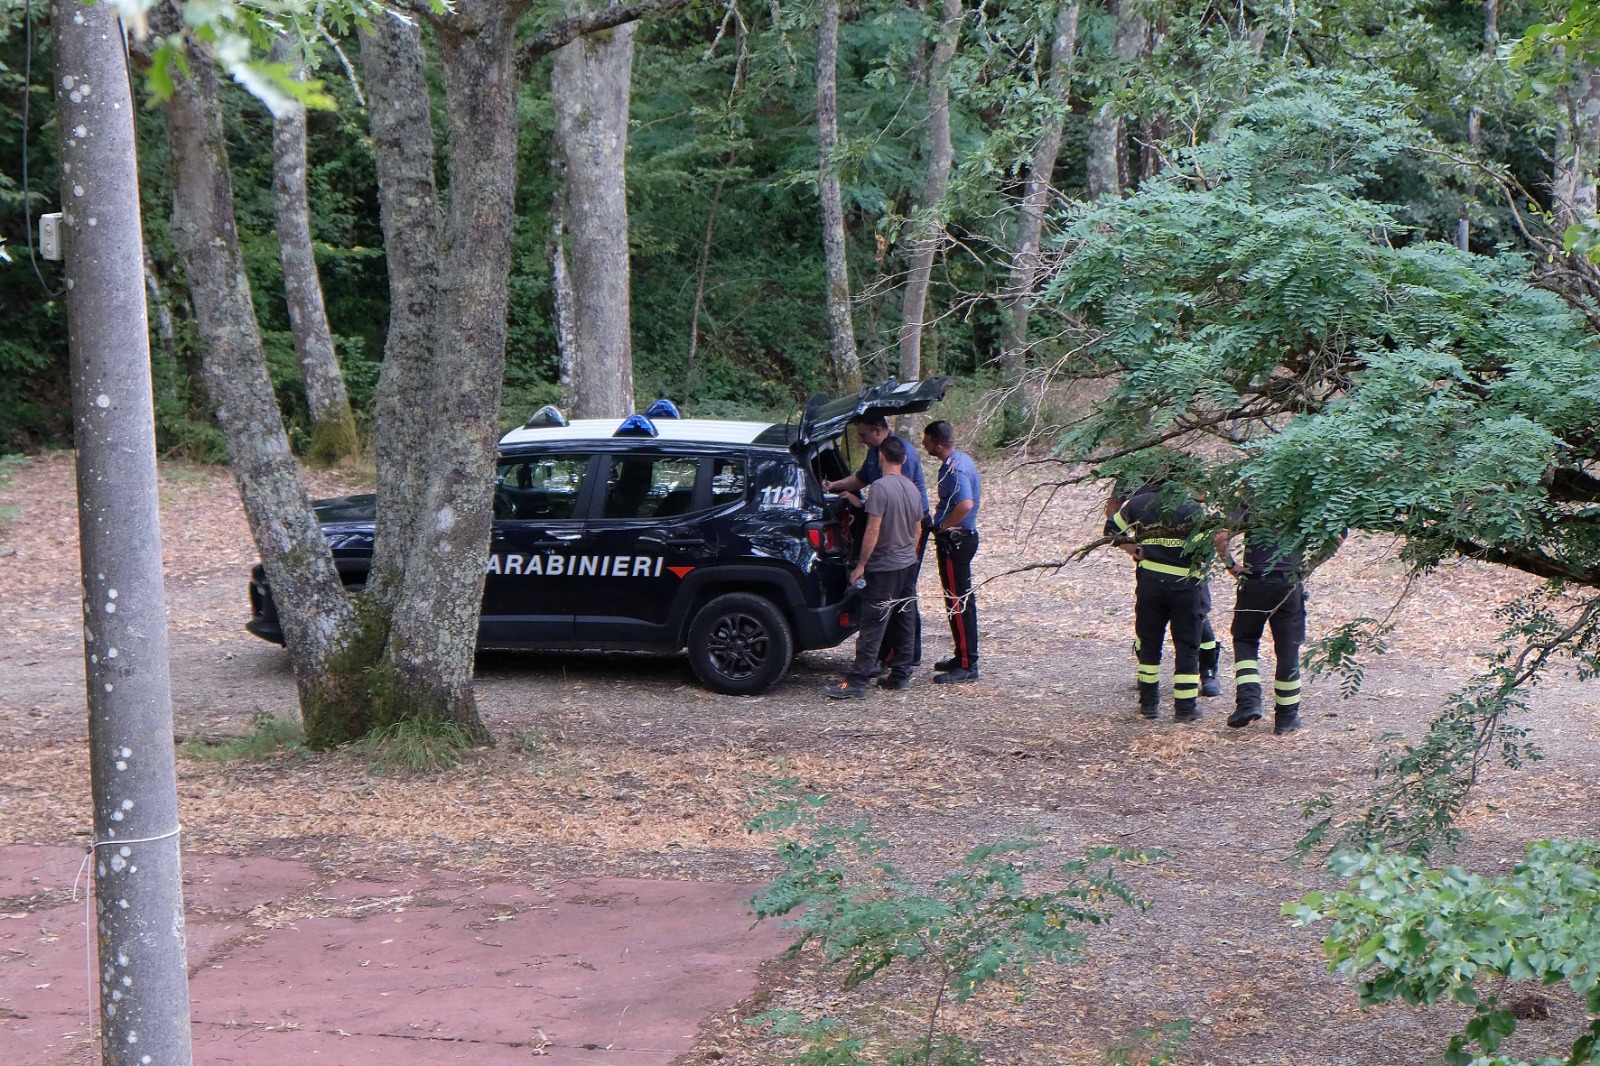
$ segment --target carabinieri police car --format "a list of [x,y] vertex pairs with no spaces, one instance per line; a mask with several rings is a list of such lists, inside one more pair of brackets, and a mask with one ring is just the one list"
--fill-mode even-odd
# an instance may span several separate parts
[[[671,402],[659,401],[642,416],[569,422],[551,406],[502,438],[494,487],[494,522],[479,630],[481,649],[606,649],[674,652],[687,647],[691,669],[706,687],[721,694],[752,695],[770,687],[787,669],[795,651],[834,647],[858,628],[858,606],[847,576],[854,548],[820,482],[845,477],[852,468],[839,442],[851,420],[862,413],[907,414],[925,410],[944,395],[950,378],[887,383],[833,401],[818,396],[794,424],[683,419]],[[374,496],[364,495],[318,501],[314,506],[346,587],[363,587],[373,551]],[[250,633],[282,644],[277,612],[259,564],[250,579]]]

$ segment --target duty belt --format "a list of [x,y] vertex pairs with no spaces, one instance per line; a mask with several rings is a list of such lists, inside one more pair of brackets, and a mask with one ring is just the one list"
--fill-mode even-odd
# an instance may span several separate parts
[[1197,579],[1201,577],[1200,571],[1184,567],[1166,564],[1148,560],[1142,560],[1137,563],[1139,568],[1166,575]]

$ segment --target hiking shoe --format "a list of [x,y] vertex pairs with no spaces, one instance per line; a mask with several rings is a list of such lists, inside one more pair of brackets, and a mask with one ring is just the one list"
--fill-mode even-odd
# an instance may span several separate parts
[[946,672],[959,667],[959,659],[955,657],[936,661],[934,665],[934,669],[936,673]]
[[1160,716],[1159,705],[1152,705],[1140,704],[1138,713],[1140,718],[1150,720],[1157,720]]
[[935,675],[934,680],[935,684],[956,684],[977,681],[979,677],[978,669],[953,668]]
[[898,676],[890,674],[879,678],[876,683],[881,689],[898,691],[908,689],[910,685],[910,678],[906,676]]
[[1213,674],[1202,674],[1201,681],[1200,695],[1204,697],[1214,697],[1222,695],[1217,675]]
[[825,689],[825,693],[829,698],[837,700],[863,700],[866,696],[865,686],[859,682],[844,681]]
[[1185,724],[1200,721],[1203,716],[1203,712],[1197,707],[1192,710],[1184,711],[1176,711],[1174,717],[1176,722]]
[[1273,731],[1275,735],[1283,735],[1295,732],[1301,728],[1301,721],[1297,710],[1286,715],[1280,711],[1275,713],[1274,727]]
[[1232,728],[1241,728],[1261,719],[1262,715],[1260,707],[1244,706],[1236,708],[1229,716],[1227,720],[1227,725]]

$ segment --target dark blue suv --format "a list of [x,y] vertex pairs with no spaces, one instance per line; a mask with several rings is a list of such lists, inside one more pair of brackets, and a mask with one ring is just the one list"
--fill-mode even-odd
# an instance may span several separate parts
[[[479,631],[483,649],[614,649],[689,652],[691,666],[703,685],[719,693],[745,695],[763,692],[786,671],[795,651],[837,646],[858,628],[856,596],[847,579],[852,550],[833,501],[821,492],[821,480],[842,478],[851,468],[838,443],[852,417],[872,409],[888,414],[921,412],[942,396],[949,378],[901,384],[892,381],[837,400],[814,399],[796,424],[679,419],[669,404],[623,419],[567,421],[549,407],[502,439],[494,491],[494,523]],[[373,549],[373,495],[317,501],[316,509],[345,585],[358,589],[365,581]],[[260,565],[251,574],[249,632],[278,644],[284,639]]]

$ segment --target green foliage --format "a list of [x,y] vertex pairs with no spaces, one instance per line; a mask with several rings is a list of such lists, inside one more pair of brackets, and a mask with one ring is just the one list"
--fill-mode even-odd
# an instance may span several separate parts
[[376,774],[424,775],[452,769],[459,764],[462,751],[472,746],[471,740],[455,723],[427,717],[406,717],[383,728],[370,731],[352,745],[353,749],[365,757],[369,770]]
[[197,760],[217,763],[274,761],[286,757],[307,758],[310,750],[305,747],[303,729],[298,721],[276,717],[269,713],[259,711],[252,716],[252,733],[247,736],[214,742],[199,737],[188,739],[180,749],[187,756]]
[[1487,878],[1454,866],[1435,870],[1416,858],[1386,854],[1379,848],[1336,856],[1333,870],[1351,881],[1347,889],[1329,896],[1316,892],[1283,909],[1301,925],[1328,922],[1324,948],[1334,969],[1353,980],[1363,1006],[1396,1000],[1425,1007],[1451,1001],[1473,1008],[1473,1016],[1449,1043],[1444,1060],[1453,1066],[1568,1066],[1600,1062],[1600,1019],[1592,1022],[1574,1038],[1568,1053],[1535,1055],[1530,1061],[1502,1052],[1519,1027],[1509,991],[1520,984],[1534,988],[1564,983],[1585,1002],[1589,1015],[1600,1014],[1600,844],[1584,841],[1536,841],[1509,875]]
[[1182,1048],[1187,1044],[1192,1032],[1192,1022],[1187,1019],[1179,1019],[1155,1027],[1138,1029],[1128,1037],[1107,1049],[1105,1059],[1107,1066],[1173,1066]]
[[1380,843],[1421,857],[1440,846],[1454,846],[1461,837],[1455,822],[1483,768],[1493,761],[1514,769],[1543,757],[1518,719],[1529,691],[1558,663],[1570,664],[1580,678],[1594,677],[1600,669],[1600,596],[1573,598],[1544,587],[1501,608],[1496,614],[1505,626],[1485,670],[1447,699],[1445,707],[1416,742],[1406,743],[1393,734],[1383,737],[1388,746],[1374,772],[1375,787],[1357,814],[1338,809],[1331,796],[1321,796],[1306,807],[1311,826],[1295,847],[1300,856],[1325,845],[1341,851]]
[[[790,953],[816,944],[828,966],[842,969],[844,988],[854,989],[896,967],[918,973],[935,985],[925,1033],[913,1044],[893,1044],[887,1062],[953,1065],[978,1061],[976,1050],[937,1033],[939,1014],[947,998],[963,1003],[990,980],[1023,979],[1037,961],[1065,962],[1077,959],[1084,941],[1083,929],[1109,922],[1111,907],[1146,907],[1117,875],[1118,863],[1149,861],[1160,853],[1095,849],[1083,858],[1052,868],[1030,856],[1039,843],[1019,840],[975,847],[959,868],[928,885],[921,885],[883,858],[888,843],[874,838],[865,822],[844,826],[822,823],[818,816],[827,798],[816,796],[788,803],[753,818],[746,827],[756,833],[782,833],[775,850],[784,872],[751,902],[758,920],[792,916],[788,926],[799,932]],[[818,1066],[884,1060],[860,1058],[868,1041],[829,1019],[815,1021],[783,1011],[754,1019],[800,1041],[805,1049],[791,1062]],[[1047,877],[1063,887],[1034,891],[1029,882]]]
[[[1254,521],[1280,532],[1289,550],[1324,556],[1350,529],[1397,535],[1416,573],[1458,554],[1516,567],[1561,586],[1600,587],[1600,484],[1591,467],[1600,456],[1600,352],[1582,314],[1536,283],[1531,264],[1519,256],[1480,257],[1420,238],[1369,191],[1398,161],[1425,172],[1436,143],[1411,113],[1415,95],[1382,75],[1299,70],[1276,77],[1231,114],[1216,140],[1180,154],[1174,166],[1130,197],[1077,211],[1050,295],[1080,320],[1086,376],[1112,377],[1109,395],[1062,440],[1062,457],[1110,477],[1164,472],[1213,505],[1212,526],[1244,501]],[[1593,605],[1551,595],[1540,608],[1513,619],[1491,669],[1453,697],[1421,740],[1392,750],[1380,766],[1373,806],[1357,819],[1334,815],[1318,802],[1310,841],[1319,843],[1336,827],[1355,840],[1384,839],[1418,852],[1453,839],[1453,823],[1488,753],[1513,766],[1533,754],[1511,720],[1543,664],[1556,655],[1594,663]],[[1381,646],[1385,626],[1363,618],[1310,650],[1307,666],[1337,673],[1347,695],[1361,683],[1361,652]]]

